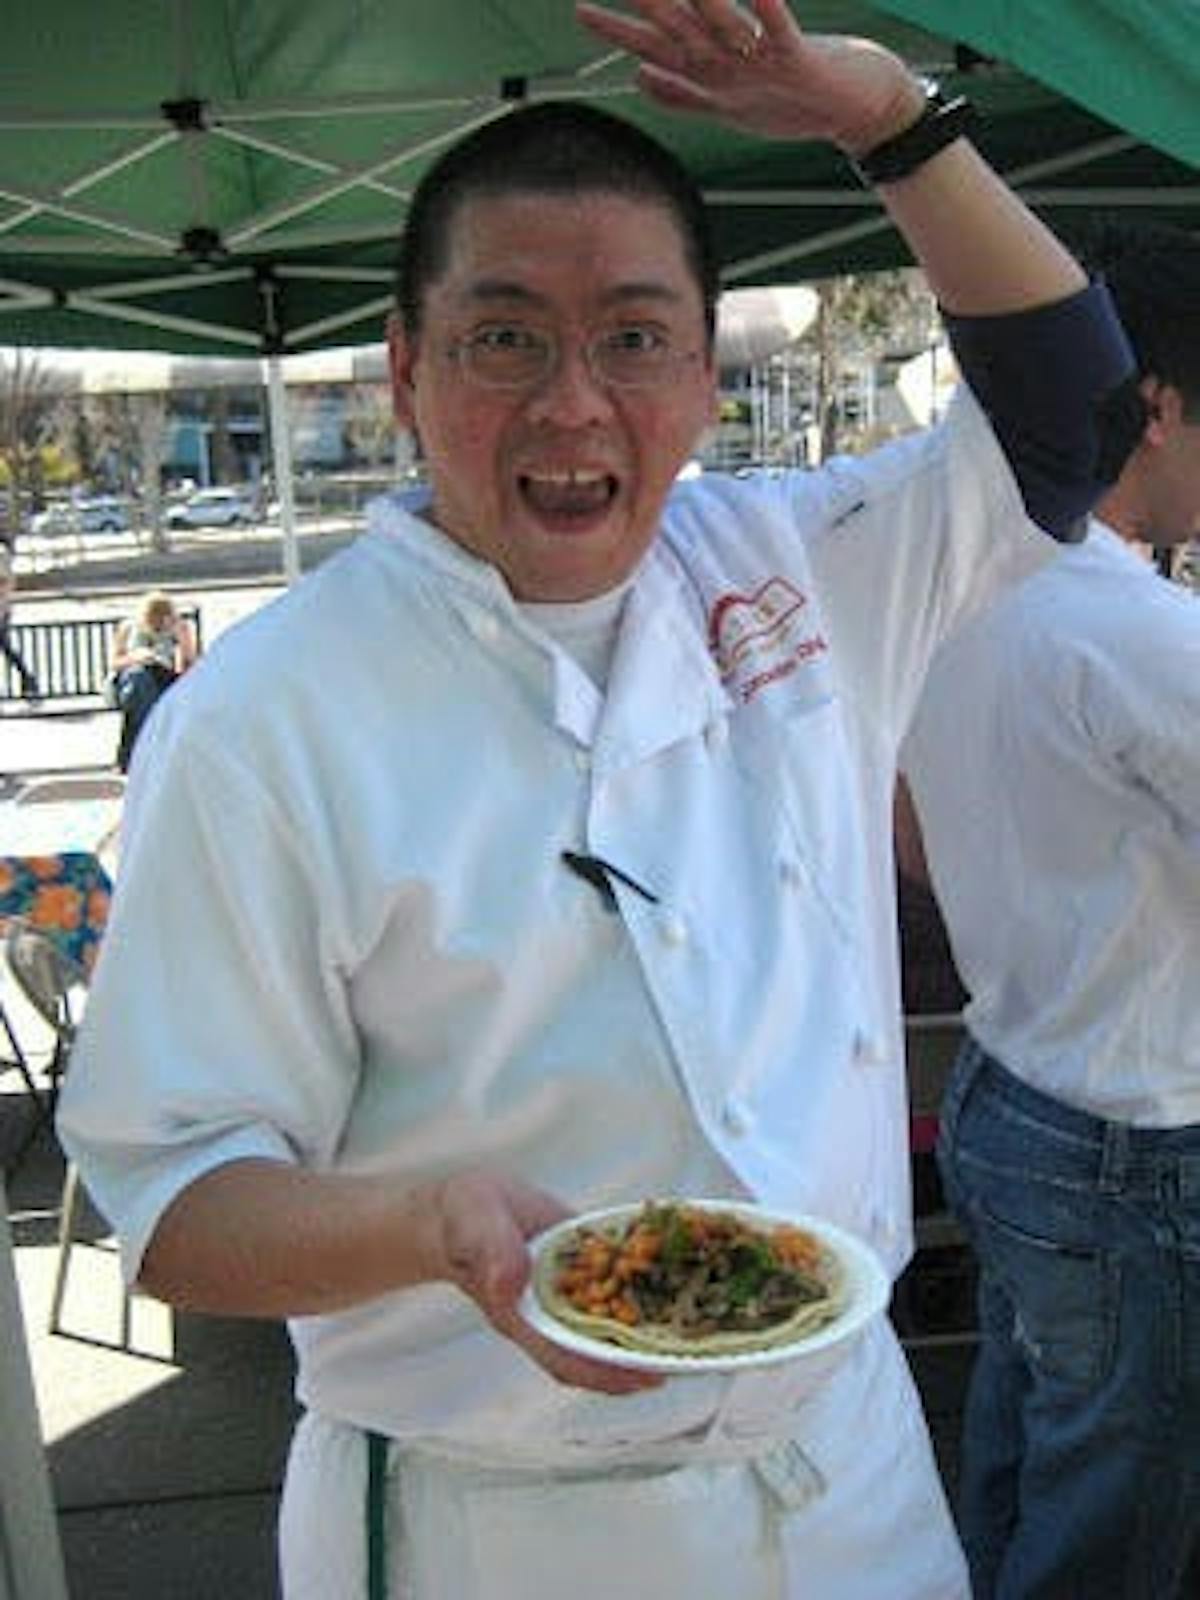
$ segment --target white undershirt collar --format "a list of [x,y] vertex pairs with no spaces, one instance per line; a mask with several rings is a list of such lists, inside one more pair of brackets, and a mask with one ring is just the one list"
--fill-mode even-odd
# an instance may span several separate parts
[[573,602],[520,602],[517,608],[530,624],[547,634],[576,661],[601,689],[606,685],[619,631],[625,603],[633,581],[631,577],[615,588],[583,601]]

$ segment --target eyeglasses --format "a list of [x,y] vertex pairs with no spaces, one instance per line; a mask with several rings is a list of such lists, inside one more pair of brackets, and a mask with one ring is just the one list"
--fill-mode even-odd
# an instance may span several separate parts
[[[481,387],[503,390],[521,390],[538,386],[560,365],[561,341],[550,331],[519,324],[497,323],[483,326],[450,344],[447,352],[456,359],[465,378]],[[679,349],[668,332],[654,325],[625,324],[593,334],[582,346],[587,368],[596,383],[619,389],[650,389],[670,383],[682,367],[700,358],[701,351]]]

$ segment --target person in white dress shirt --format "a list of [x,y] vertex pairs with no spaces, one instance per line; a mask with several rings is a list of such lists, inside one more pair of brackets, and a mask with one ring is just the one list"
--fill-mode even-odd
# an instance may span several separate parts
[[[399,1600],[589,1600],[614,1594],[732,1600],[962,1600],[966,1575],[906,1360],[885,1318],[825,1358],[659,1381],[557,1349],[519,1315],[532,1235],[572,1211],[659,1194],[715,1195],[822,1214],[866,1237],[896,1273],[912,1248],[890,825],[896,748],[937,640],[999,589],[1035,568],[1088,507],[1132,361],[1109,300],[963,138],[965,108],[932,100],[902,61],[865,41],[807,38],[780,0],[578,13],[606,41],[643,56],[642,86],[765,138],[827,138],[857,156],[945,304],[965,371],[981,375],[936,431],[818,473],[674,481],[716,411],[714,255],[694,185],[631,123],[570,102],[533,104],[482,127],[444,155],[408,209],[391,354],[397,417],[419,436],[431,480],[427,506],[381,501],[364,537],[219,642],[151,717],[135,770],[117,901],[62,1106],[61,1131],[143,1287],[185,1308],[290,1318],[304,1412],[291,1453],[280,1522],[287,1600]],[[1033,406],[1020,383],[1029,367],[1074,375]]]
[[937,655],[901,756],[930,874],[968,995],[968,1035],[941,1112],[940,1157],[946,1188],[978,1253],[980,1342],[964,1423],[960,1519],[977,1597],[990,1600],[1079,1595],[1162,1600],[1196,1594],[1200,1548],[1200,601],[1155,571],[1152,550],[1184,545],[1200,529],[1200,238],[1174,230],[1112,225],[1099,231],[1086,253],[1107,280],[1136,352],[1145,414],[1141,441],[1099,504],[1088,535],[958,634]]

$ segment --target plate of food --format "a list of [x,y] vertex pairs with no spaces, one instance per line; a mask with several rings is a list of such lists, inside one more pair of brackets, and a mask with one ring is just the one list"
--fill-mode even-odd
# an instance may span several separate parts
[[733,1200],[661,1199],[603,1209],[568,1219],[529,1241],[535,1263],[520,1312],[539,1333],[564,1348],[621,1366],[662,1373],[729,1371],[792,1360],[825,1349],[851,1336],[887,1306],[891,1288],[887,1273],[869,1246],[833,1224],[808,1215],[780,1213]]

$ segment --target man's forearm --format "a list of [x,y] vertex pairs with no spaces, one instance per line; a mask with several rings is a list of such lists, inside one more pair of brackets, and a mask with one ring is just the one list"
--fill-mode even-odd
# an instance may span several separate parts
[[246,1316],[279,1317],[330,1312],[439,1275],[436,1214],[419,1188],[398,1194],[395,1183],[377,1177],[313,1173],[278,1162],[244,1159],[217,1168],[187,1186],[164,1213],[144,1257],[138,1283],[150,1293],[182,1309]]
[[1007,186],[965,138],[960,138],[920,166],[910,177],[879,187],[880,198],[905,238],[943,309],[959,315],[991,315],[1023,310],[1064,299],[1086,286],[1086,275],[1073,256]]
[[569,1214],[551,1195],[504,1175],[483,1170],[467,1171],[405,1189],[386,1176],[311,1173],[278,1161],[240,1160],[215,1169],[185,1188],[163,1215],[144,1257],[139,1283],[148,1292],[182,1309],[252,1317],[279,1318],[331,1313],[420,1283],[448,1283],[473,1300],[498,1334],[514,1342],[558,1381],[611,1395],[655,1386],[660,1379],[566,1352],[544,1340],[520,1317],[518,1302],[531,1270],[526,1240]]

